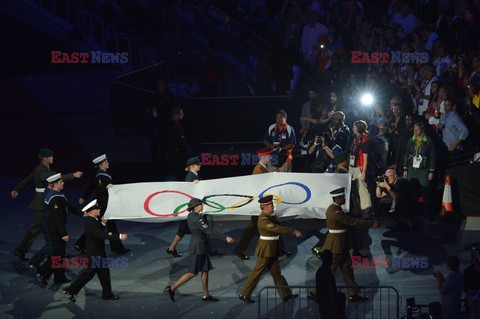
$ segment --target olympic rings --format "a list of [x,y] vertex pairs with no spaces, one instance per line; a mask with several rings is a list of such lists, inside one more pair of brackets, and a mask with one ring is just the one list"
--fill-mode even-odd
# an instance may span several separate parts
[[[235,194],[218,194],[205,196],[202,201],[206,205],[216,210],[210,213],[218,213],[227,209],[232,210],[243,207],[251,203],[255,198],[262,198],[268,195],[272,195],[274,198],[277,204],[298,205],[303,204],[310,200],[311,196],[311,191],[306,185],[296,182],[287,182],[285,183],[271,186],[262,191],[258,196]],[[267,194],[265,193],[271,189],[287,185],[298,186],[304,190],[306,194],[305,199],[299,202],[292,202],[284,201],[278,194]],[[184,195],[190,200],[194,197],[181,191],[171,190],[165,190],[153,193],[147,197],[144,203],[144,210],[150,215],[161,217],[177,216],[187,211],[184,207],[188,206],[188,202],[180,205],[174,209],[173,213],[160,214],[154,212],[149,208],[150,202],[154,197],[160,194],[169,193]],[[245,198],[240,201],[226,207],[220,203],[208,200],[213,197],[223,197],[221,196],[234,197],[240,197]]]
[[286,182],[286,183],[275,185],[269,187],[259,194],[258,198],[263,198],[265,193],[269,190],[273,188],[287,185],[291,184],[292,185],[298,186],[304,189],[306,193],[306,196],[304,200],[300,202],[295,202],[297,203],[291,202],[283,201],[284,204],[295,205],[299,205],[304,203],[311,199],[311,192],[309,188],[305,185],[297,182]]

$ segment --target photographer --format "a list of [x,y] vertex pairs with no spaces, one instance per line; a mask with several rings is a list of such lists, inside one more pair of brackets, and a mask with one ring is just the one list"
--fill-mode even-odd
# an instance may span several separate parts
[[333,151],[326,145],[324,136],[315,136],[313,144],[309,147],[308,154],[310,155],[314,154],[315,161],[312,163],[312,173],[324,173],[327,169],[331,161],[334,157]]
[[405,179],[398,177],[394,169],[388,169],[383,176],[376,177],[376,198],[382,198],[388,196],[392,197],[392,204],[389,212],[397,214],[392,228],[396,230],[404,230],[411,229],[415,224],[414,216],[410,213],[415,210],[413,208],[414,203],[411,199],[409,188],[409,182]]

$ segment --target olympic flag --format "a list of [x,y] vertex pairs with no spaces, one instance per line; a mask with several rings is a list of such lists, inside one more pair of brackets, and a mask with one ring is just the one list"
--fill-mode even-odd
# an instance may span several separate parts
[[348,210],[351,174],[271,173],[207,180],[203,180],[196,184],[188,182],[155,182],[115,185],[108,190],[109,198],[105,218],[144,222],[165,222],[186,219],[188,214],[187,205],[190,199],[195,197],[205,200],[204,212],[213,215],[230,216],[234,219],[241,215],[246,216],[260,214],[258,199],[267,195],[274,195],[275,210],[278,216],[296,216],[300,218],[317,218],[324,219],[327,207],[333,202],[329,192],[340,187],[345,187],[347,199],[345,209]]

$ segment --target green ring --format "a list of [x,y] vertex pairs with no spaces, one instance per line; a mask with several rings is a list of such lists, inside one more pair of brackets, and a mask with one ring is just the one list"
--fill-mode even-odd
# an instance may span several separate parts
[[[214,204],[218,206],[217,209],[218,209],[217,211],[213,211],[212,213],[216,213],[221,212],[226,209],[226,207],[216,202],[211,201],[207,200],[204,201],[209,204],[211,203]],[[214,208],[216,207],[211,207]]]

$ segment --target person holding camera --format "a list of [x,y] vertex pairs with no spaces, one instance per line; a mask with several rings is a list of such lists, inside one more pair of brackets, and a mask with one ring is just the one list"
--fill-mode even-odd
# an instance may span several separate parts
[[414,202],[411,200],[408,181],[404,178],[398,177],[396,171],[392,169],[387,169],[384,175],[376,178],[376,197],[380,199],[388,196],[392,198],[392,204],[389,213],[393,213],[396,215],[396,219],[394,223],[393,228],[397,230],[408,229],[414,226],[415,223],[411,212],[414,211],[413,206]]
[[309,156],[313,154],[315,159],[311,167],[313,173],[324,173],[328,167],[329,164],[334,155],[332,150],[327,146],[325,142],[325,137],[316,135],[314,141],[308,151]]

